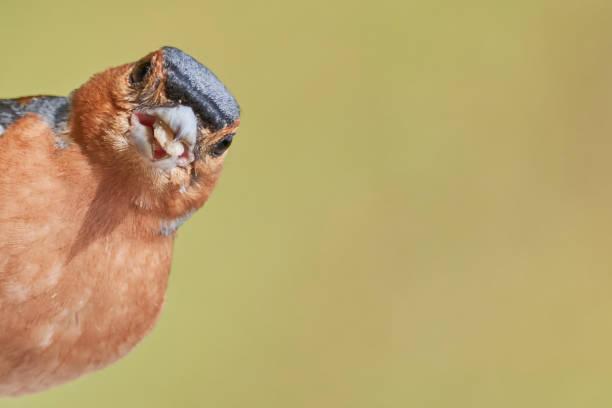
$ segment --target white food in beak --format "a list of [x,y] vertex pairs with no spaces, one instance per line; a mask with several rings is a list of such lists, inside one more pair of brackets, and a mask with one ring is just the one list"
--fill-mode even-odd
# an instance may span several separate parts
[[[186,166],[194,160],[194,149],[198,132],[197,119],[192,109],[188,106],[181,105],[173,107],[162,107],[150,109],[144,109],[140,112],[157,117],[152,127],[141,124],[138,114],[132,114],[129,133],[132,141],[141,154],[151,161],[153,166],[169,170],[177,166]],[[168,156],[158,160],[154,158],[154,144],[156,140]]]
[[174,136],[165,123],[157,118],[153,127],[153,134],[155,138],[160,145],[166,152],[169,155],[173,157],[178,157],[182,155],[184,151],[184,145],[179,141],[174,141]]
[[146,113],[157,116],[160,119],[167,125],[174,135],[174,141],[182,140],[190,146],[195,145],[197,134],[197,119],[191,107],[180,105],[175,107],[160,107],[145,111]]

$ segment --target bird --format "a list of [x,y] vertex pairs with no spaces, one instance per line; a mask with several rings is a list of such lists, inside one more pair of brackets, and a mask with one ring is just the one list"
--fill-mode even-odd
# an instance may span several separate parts
[[225,85],[204,65],[180,49],[165,46],[140,59],[96,74],[67,97],[34,96],[0,100],[0,397],[13,397],[43,391],[101,369],[128,354],[153,328],[164,304],[177,228],[207,201],[219,178],[227,152],[240,123],[240,106]]

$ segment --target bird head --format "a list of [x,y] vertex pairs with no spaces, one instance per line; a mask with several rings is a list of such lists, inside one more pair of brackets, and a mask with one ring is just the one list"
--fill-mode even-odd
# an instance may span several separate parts
[[212,190],[220,173],[225,156],[240,122],[240,109],[236,101],[224,85],[208,68],[177,48],[164,47],[132,63],[110,69],[94,76],[73,93],[69,136],[76,140],[91,161],[97,163],[120,184],[128,185],[134,203],[145,208],[160,208],[178,215],[202,205]]

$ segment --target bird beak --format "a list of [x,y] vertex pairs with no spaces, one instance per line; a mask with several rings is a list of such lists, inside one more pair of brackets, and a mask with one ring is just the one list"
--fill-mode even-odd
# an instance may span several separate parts
[[165,93],[167,98],[177,103],[191,107],[196,115],[201,119],[205,128],[212,132],[231,126],[237,121],[240,115],[240,109],[238,103],[220,80],[206,67],[177,48],[169,47],[162,48],[163,66],[165,74]]

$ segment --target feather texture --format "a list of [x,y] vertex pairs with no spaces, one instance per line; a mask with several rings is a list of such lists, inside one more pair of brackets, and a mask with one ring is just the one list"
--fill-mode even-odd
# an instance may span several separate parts
[[[138,63],[127,64],[96,75],[74,92],[71,98],[35,97],[0,101],[0,295],[0,395],[18,395],[40,391],[99,369],[124,356],[151,330],[162,308],[170,269],[174,235],[178,227],[207,200],[221,171],[224,156],[217,158],[206,153],[224,136],[235,132],[239,123],[237,104],[224,86],[222,99],[231,109],[231,115],[205,111],[207,104],[197,103],[198,135],[188,164],[167,169],[157,167],[134,144],[130,136],[130,117],[141,109],[178,106],[186,103],[166,94],[165,79],[177,75],[168,71],[174,64],[162,48],[142,59],[151,66],[142,82],[135,85],[130,76]],[[195,67],[182,75],[193,75],[192,83],[202,84],[211,80],[211,71]],[[186,89],[181,93],[173,82],[173,93],[189,94],[192,101],[221,97],[217,95],[197,95],[205,90]],[[180,51],[172,48],[173,58],[186,56]],[[210,116],[224,118],[209,126]],[[222,92],[215,81],[211,89]]]

